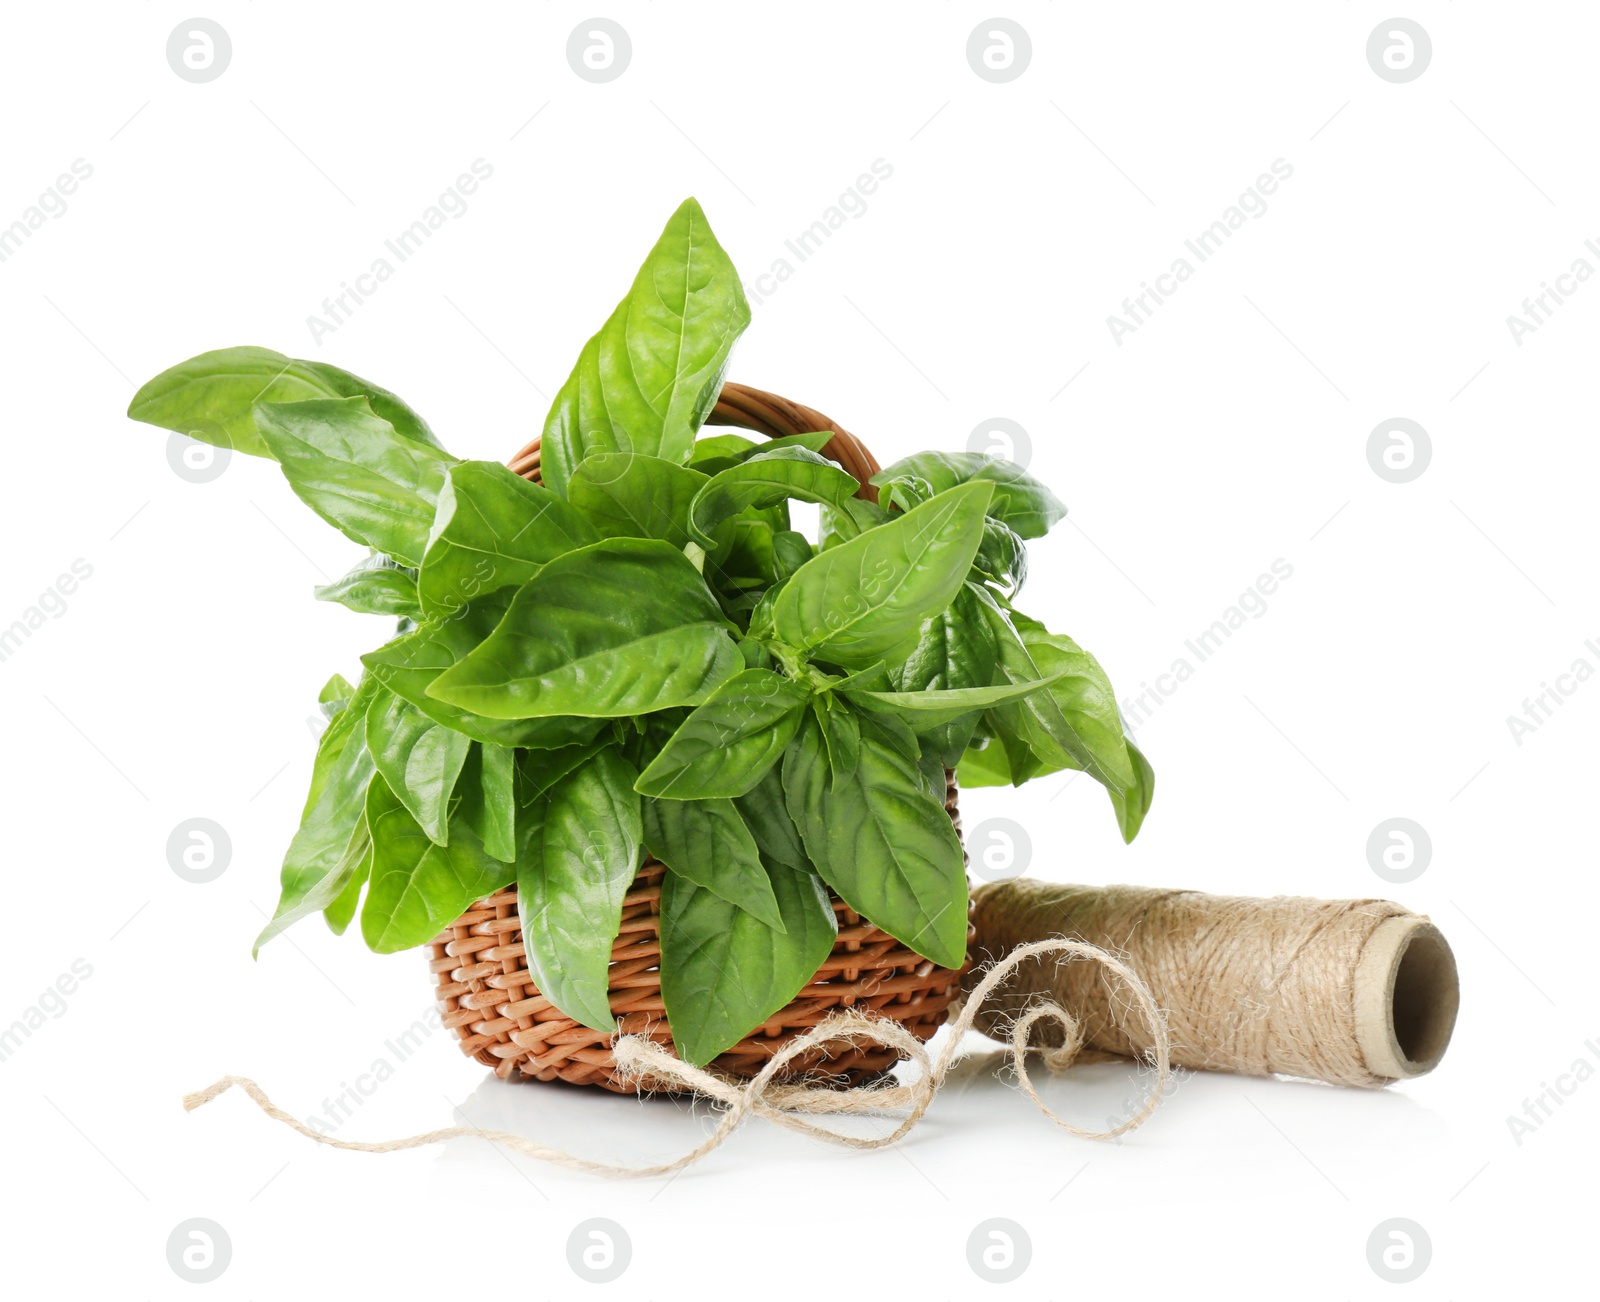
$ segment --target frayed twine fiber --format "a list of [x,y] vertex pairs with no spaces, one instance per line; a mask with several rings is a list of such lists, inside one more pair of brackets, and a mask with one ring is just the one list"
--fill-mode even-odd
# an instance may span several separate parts
[[[1063,968],[1074,959],[1089,959],[1120,980],[1144,1018],[1152,1043],[1147,1057],[1155,1077],[1141,1109],[1117,1126],[1104,1132],[1078,1128],[1058,1116],[1040,1098],[1027,1071],[1026,1058],[1034,1028],[1046,1023],[1059,1044],[1045,1054],[1047,1068],[1060,1071],[1072,1063],[1084,1039],[1078,1022],[1060,1004],[1049,1000],[1032,1003],[1003,1029],[991,1021],[998,1038],[1005,1038],[1019,1087],[1051,1121],[1073,1135],[1093,1139],[1112,1139],[1141,1125],[1157,1108],[1173,1077],[1166,1020],[1150,990],[1130,966],[1105,949],[1077,940],[1052,938],[1021,945],[977,976],[936,1060],[922,1043],[896,1021],[855,1012],[837,1013],[781,1046],[761,1072],[747,1083],[733,1082],[684,1062],[646,1037],[631,1034],[617,1039],[612,1053],[626,1074],[654,1085],[693,1090],[724,1108],[718,1125],[700,1145],[672,1161],[638,1167],[596,1162],[506,1131],[454,1126],[382,1143],[342,1140],[315,1131],[273,1103],[259,1085],[245,1077],[227,1076],[183,1099],[185,1111],[194,1111],[236,1085],[269,1116],[313,1141],[343,1150],[381,1153],[417,1148],[457,1138],[479,1138],[565,1169],[613,1177],[652,1177],[680,1171],[715,1151],[754,1114],[786,1128],[848,1149],[870,1150],[892,1145],[914,1128],[923,1117],[956,1058],[962,1040],[992,992],[1026,962],[1048,960]],[[811,1048],[841,1041],[873,1043],[894,1049],[921,1069],[912,1083],[863,1086],[844,1090],[780,1082],[785,1066]],[[868,1138],[845,1135],[806,1120],[804,1114],[874,1115],[905,1113],[891,1134]]]

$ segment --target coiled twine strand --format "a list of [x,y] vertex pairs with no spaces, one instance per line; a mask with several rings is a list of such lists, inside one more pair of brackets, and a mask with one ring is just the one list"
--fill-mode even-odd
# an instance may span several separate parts
[[[690,1090],[714,1100],[725,1109],[715,1129],[699,1146],[669,1162],[638,1166],[599,1163],[505,1131],[454,1126],[395,1140],[376,1142],[342,1140],[317,1132],[273,1103],[259,1085],[245,1077],[227,1076],[183,1099],[185,1111],[194,1111],[236,1085],[270,1117],[318,1143],[353,1152],[393,1152],[460,1138],[478,1138],[569,1170],[615,1177],[651,1177],[677,1172],[714,1152],[750,1117],[756,1114],[787,1128],[850,1149],[876,1149],[895,1143],[920,1122],[958,1055],[961,1040],[995,990],[1026,964],[1035,972],[1072,968],[1074,959],[1085,959],[1115,978],[1146,1024],[1153,1080],[1142,1107],[1115,1128],[1103,1131],[1083,1130],[1058,1116],[1039,1098],[1025,1061],[1036,1029],[1055,1043],[1045,1060],[1052,1071],[1069,1067],[1084,1039],[1078,1021],[1056,1001],[1034,1000],[1004,1024],[989,1018],[997,1038],[1007,1041],[1018,1085],[1051,1121],[1076,1137],[1111,1139],[1139,1126],[1156,1110],[1172,1079],[1166,1020],[1146,984],[1126,962],[1103,949],[1079,940],[1055,938],[1026,943],[974,976],[970,992],[937,1058],[897,1021],[858,1012],[837,1013],[809,1031],[785,1042],[757,1076],[747,1082],[732,1081],[686,1063],[643,1035],[621,1036],[612,1051],[625,1072],[654,1086]],[[911,1083],[885,1083],[840,1090],[781,1081],[788,1063],[816,1047],[843,1042],[872,1043],[895,1049],[919,1069]],[[873,1115],[905,1113],[890,1134],[868,1138],[842,1134],[806,1119],[804,1114]]]

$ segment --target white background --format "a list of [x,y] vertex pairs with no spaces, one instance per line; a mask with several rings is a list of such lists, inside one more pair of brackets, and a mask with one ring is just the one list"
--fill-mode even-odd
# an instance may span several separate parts
[[[1505,320],[1600,237],[1593,10],[1415,4],[1433,62],[1409,85],[1379,79],[1364,53],[1383,6],[1165,6],[1108,12],[1018,0],[1003,11],[1032,34],[1032,64],[1008,85],[975,76],[964,49],[986,6],[614,4],[633,62],[609,85],[580,81],[564,55],[579,6],[213,4],[234,51],[220,79],[191,85],[167,66],[167,36],[190,12],[169,4],[11,7],[0,52],[0,225],[16,219],[79,157],[94,174],[0,269],[6,480],[0,626],[20,617],[77,558],[94,571],[1,667],[7,834],[0,1026],[20,1017],[80,958],[93,972],[0,1068],[5,1124],[7,1290],[192,1296],[165,1260],[168,1233],[190,1216],[225,1227],[233,1260],[205,1297],[412,1297],[449,1289],[559,1297],[602,1294],[566,1266],[568,1232],[594,1215],[623,1225],[634,1254],[616,1296],[977,1296],[964,1245],[979,1221],[1008,1217],[1032,1239],[1028,1297],[1158,1289],[1220,1295],[1388,1296],[1365,1244],[1391,1216],[1424,1226],[1433,1261],[1405,1296],[1459,1298],[1589,1279],[1599,1083],[1586,1081],[1519,1144],[1506,1119],[1581,1059],[1600,1066],[1600,1011],[1593,980],[1595,681],[1518,744],[1506,722],[1600,637],[1592,575],[1597,287],[1584,286],[1518,346]],[[271,464],[239,456],[212,483],[188,483],[167,464],[165,434],[123,418],[135,384],[196,351],[248,342],[333,362],[400,391],[460,456],[505,457],[539,429],[548,401],[677,202],[694,193],[749,281],[880,157],[894,172],[855,217],[756,310],[732,375],[816,405],[862,435],[885,462],[921,447],[956,449],[989,417],[1017,420],[1072,517],[1035,551],[1024,607],[1096,651],[1125,696],[1152,681],[1278,557],[1294,576],[1138,730],[1159,775],[1154,813],[1131,849],[1090,782],[969,794],[967,820],[1010,816],[1031,834],[1034,875],[1250,893],[1396,897],[1442,925],[1461,963],[1463,1008],[1454,1046],[1435,1075],[1377,1094],[1280,1081],[1188,1077],[1152,1122],[1117,1146],[1066,1137],[1002,1081],[975,1075],[900,1150],[848,1155],[758,1124],[674,1182],[612,1183],[543,1168],[476,1142],[383,1157],[325,1151],[270,1123],[237,1094],[187,1116],[178,1099],[228,1071],[254,1076],[296,1116],[318,1113],[430,1005],[420,956],[375,957],[311,922],[249,959],[309,774],[316,689],[384,635],[383,623],[310,598],[356,551],[296,502]],[[699,1142],[706,1109],[494,1081],[437,1032],[339,1131],[374,1140],[467,1120],[616,1161],[664,1160]],[[469,204],[336,332],[314,343],[306,320],[480,157],[495,169]],[[1146,325],[1116,344],[1105,320],[1281,157],[1294,176]],[[1393,887],[1368,866],[1367,835],[1395,815],[1428,829],[1434,858],[1417,881]],[[227,828],[233,856],[218,881],[195,886],[168,868],[168,833],[197,815]],[[1429,431],[1433,460],[1413,483],[1389,484],[1367,464],[1368,433],[1398,415]],[[1053,1102],[1095,1125],[1140,1083],[1126,1068],[1089,1067],[1049,1086]]]

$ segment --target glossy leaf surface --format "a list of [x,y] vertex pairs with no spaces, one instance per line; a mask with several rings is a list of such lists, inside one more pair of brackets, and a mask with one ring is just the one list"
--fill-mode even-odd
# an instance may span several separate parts
[[743,665],[722,616],[696,570],[681,552],[660,541],[614,538],[556,559],[518,592],[496,630],[428,687],[430,697],[492,718],[521,719],[559,715],[615,717],[701,702]]
[[694,436],[715,404],[733,344],[749,323],[750,313],[736,269],[715,238],[699,203],[689,198],[675,212],[639,270],[628,293],[598,333],[589,340],[552,407],[542,434],[542,478],[555,492],[564,495],[573,470],[592,452],[630,452],[656,456],[683,466],[690,458]]

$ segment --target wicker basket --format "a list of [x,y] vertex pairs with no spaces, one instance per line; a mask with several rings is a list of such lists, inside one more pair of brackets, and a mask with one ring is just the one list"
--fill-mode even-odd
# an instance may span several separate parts
[[[652,1082],[619,1082],[610,1048],[615,1035],[586,1027],[566,1017],[540,993],[526,965],[514,886],[476,903],[431,944],[431,960],[444,1026],[460,1036],[462,1050],[508,1080],[560,1080],[625,1092],[651,1088]],[[832,953],[794,1000],[711,1064],[711,1069],[739,1079],[754,1076],[787,1037],[809,1030],[836,1008],[863,1008],[898,1021],[920,1039],[929,1039],[943,1022],[963,971],[936,967],[832,897],[840,931]],[[665,1046],[672,1044],[659,982],[659,899],[664,866],[648,857],[624,901],[621,926],[611,957],[609,1001],[623,1033],[642,1033]],[[860,441],[818,412],[762,391],[726,383],[708,423],[737,426],[773,437],[827,429],[836,435],[822,451],[862,482],[860,496],[876,501],[876,490],[868,481],[879,465]],[[845,1084],[861,1083],[895,1065],[895,1051],[840,1044],[820,1047],[795,1063],[796,1072]],[[539,443],[536,439],[508,463],[519,475],[539,482]],[[947,773],[946,810],[960,833],[954,773]]]

